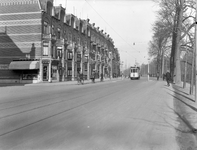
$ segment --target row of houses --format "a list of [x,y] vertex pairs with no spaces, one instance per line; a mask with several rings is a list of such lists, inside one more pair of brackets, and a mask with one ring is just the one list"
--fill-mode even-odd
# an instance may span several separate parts
[[0,3],[0,82],[8,82],[31,83],[46,82],[61,81],[76,80],[78,73],[83,73],[86,79],[89,79],[93,71],[96,71],[98,79],[101,73],[103,73],[105,77],[116,77],[120,75],[120,56],[118,50],[114,45],[114,42],[110,36],[102,30],[95,26],[95,23],[90,23],[90,19],[82,19],[72,14],[66,14],[66,8],[64,8],[60,5],[55,7],[53,4],[53,0],[1,0]]

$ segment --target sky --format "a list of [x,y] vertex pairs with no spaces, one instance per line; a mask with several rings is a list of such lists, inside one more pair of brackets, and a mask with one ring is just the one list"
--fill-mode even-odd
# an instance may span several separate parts
[[156,18],[156,12],[158,9],[158,5],[151,0],[54,0],[54,5],[62,4],[62,7],[66,8],[66,13],[71,13],[80,18],[85,19],[89,18],[91,23],[95,23],[95,26],[98,27],[105,32],[110,35],[114,42],[115,47],[117,48],[120,54],[120,58],[123,63],[123,66],[133,66],[135,63],[142,64],[142,63],[147,64],[148,56],[148,44],[152,37],[152,26]]

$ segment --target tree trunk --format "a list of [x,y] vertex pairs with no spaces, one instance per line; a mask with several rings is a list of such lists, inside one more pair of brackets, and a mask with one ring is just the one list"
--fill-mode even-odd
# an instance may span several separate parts
[[174,23],[173,31],[172,42],[171,52],[170,61],[170,71],[172,78],[173,82],[174,81],[174,77],[173,79],[174,74],[175,62],[175,48],[176,44],[177,30],[176,26],[177,22],[177,20],[175,16]]
[[165,69],[164,70],[165,65],[164,56],[164,51],[162,54],[162,76],[163,76]]
[[175,57],[175,65],[176,63],[175,72],[175,83],[177,84],[181,84],[181,74],[180,59],[180,47],[181,31],[182,27],[183,13],[183,6],[184,0],[179,0],[180,3],[179,3],[177,7],[178,13],[177,28],[177,35],[176,42]]

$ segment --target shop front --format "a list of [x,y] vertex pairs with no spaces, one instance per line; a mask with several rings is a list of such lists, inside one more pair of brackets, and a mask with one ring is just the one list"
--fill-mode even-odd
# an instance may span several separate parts
[[42,60],[42,64],[43,68],[42,66],[43,74],[42,72],[43,80],[44,81],[50,81],[48,82],[59,81],[60,79],[60,74],[61,70],[60,72],[61,67],[59,63],[59,61],[55,60],[50,61],[48,60],[44,60],[43,62]]
[[58,60],[54,60],[52,61],[51,70],[51,75],[52,81],[59,81],[60,79],[60,72],[59,74],[60,70],[59,71],[60,67],[59,62]]
[[37,60],[15,60],[17,61],[12,61],[9,65],[9,70],[11,70],[15,72],[20,75],[20,81],[18,82],[23,83],[38,83],[39,81],[38,77],[39,75],[39,61]]

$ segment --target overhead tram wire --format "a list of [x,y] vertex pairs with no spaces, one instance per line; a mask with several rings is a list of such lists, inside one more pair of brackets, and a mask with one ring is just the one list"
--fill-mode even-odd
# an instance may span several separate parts
[[[131,45],[123,38],[117,33],[119,32],[117,32],[113,29],[114,28],[110,26],[112,25],[108,25],[110,24],[98,13],[90,3],[86,0],[84,0],[97,14],[111,29],[116,33],[119,37],[120,38],[129,46],[132,47],[132,45]],[[137,51],[137,50],[133,48],[134,50],[140,53],[140,51]],[[125,52],[125,51],[124,50],[124,52]],[[126,50],[126,52],[127,52],[127,51]]]

